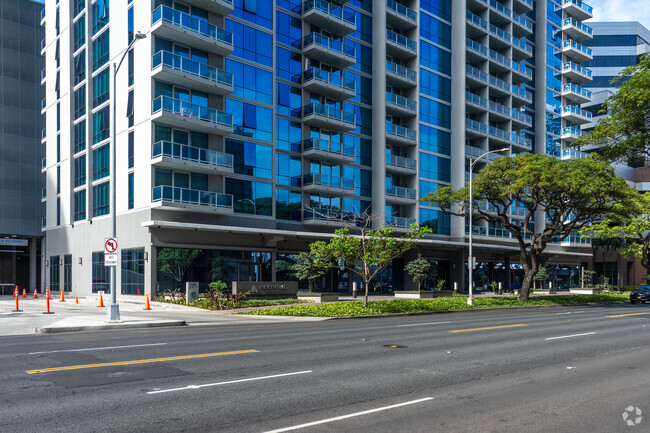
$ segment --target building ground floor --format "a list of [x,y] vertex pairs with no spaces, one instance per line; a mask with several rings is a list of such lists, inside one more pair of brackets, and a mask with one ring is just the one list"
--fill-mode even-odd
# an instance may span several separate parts
[[11,294],[17,285],[20,291],[24,289],[30,292],[41,285],[41,255],[42,237],[23,236],[12,234],[0,234],[0,294]]
[[[122,294],[159,294],[166,290],[183,289],[187,281],[198,281],[201,290],[207,290],[210,282],[220,280],[229,284],[234,281],[290,281],[295,279],[290,269],[296,255],[302,251],[308,251],[310,243],[332,237],[332,227],[277,224],[274,220],[262,221],[254,217],[239,216],[226,218],[217,217],[220,224],[211,223],[210,219],[178,222],[177,212],[171,212],[176,221],[167,213],[144,210],[118,216],[118,251],[117,286]],[[110,218],[101,217],[48,231],[43,262],[43,286],[55,291],[63,290],[80,295],[110,291],[110,272],[104,261],[104,243],[110,232]],[[422,241],[404,257],[397,260],[376,278],[369,293],[384,294],[399,290],[416,290],[418,285],[404,271],[405,264],[419,254],[431,262],[430,272],[423,284],[423,289],[439,288],[467,293],[467,239],[429,238]],[[492,282],[500,282],[504,290],[515,289],[521,286],[523,271],[519,263],[519,253],[515,245],[478,237],[473,243],[477,264],[474,274],[475,291],[487,290]],[[591,249],[568,248],[553,244],[545,258],[551,284],[558,288],[579,286],[580,267],[592,268]],[[353,283],[358,282],[359,291],[363,289],[360,279],[342,267],[333,269],[314,283],[317,291],[351,294]],[[303,281],[298,286],[306,291],[308,284]]]

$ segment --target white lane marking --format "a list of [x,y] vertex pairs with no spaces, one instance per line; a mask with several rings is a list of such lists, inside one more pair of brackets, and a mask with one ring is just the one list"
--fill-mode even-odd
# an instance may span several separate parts
[[566,312],[554,313],[555,315],[559,315],[574,314],[578,314],[585,313],[585,311],[576,311],[574,312]]
[[570,335],[553,337],[547,338],[545,339],[546,341],[560,339],[576,337],[581,336],[592,335],[597,333],[595,332],[590,332],[588,333],[574,334]]
[[189,385],[184,387],[169,389],[162,390],[158,390],[147,392],[147,394],[155,394],[162,393],[179,391],[191,389],[201,389],[199,388],[218,386],[238,383],[268,379],[296,375],[312,373],[312,369],[307,371],[303,371],[287,373],[244,379],[228,381],[198,385]]
[[149,344],[133,345],[119,346],[103,347],[87,348],[77,349],[59,350],[36,352],[32,352],[28,355],[43,354],[53,353],[68,352],[76,352],[98,350],[106,350],[128,348],[140,347],[157,346],[165,345],[168,343],[153,343]]
[[439,322],[421,323],[411,324],[397,325],[397,327],[405,327],[420,326],[433,325],[444,324],[448,324],[452,322],[448,321],[445,321],[443,322]]
[[295,430],[336,421],[369,414],[388,410],[404,406],[420,403],[426,401],[433,400],[433,396],[398,404],[392,405],[350,414],[321,420],[303,424],[288,427],[265,432],[266,433],[278,433]]

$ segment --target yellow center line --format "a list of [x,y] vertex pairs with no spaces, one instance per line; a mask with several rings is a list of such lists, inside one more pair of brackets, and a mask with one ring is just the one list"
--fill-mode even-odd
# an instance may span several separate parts
[[633,316],[650,314],[650,313],[646,312],[641,312],[643,313],[633,313],[616,315],[605,316],[608,318],[612,318],[629,316]]
[[447,331],[451,333],[467,332],[474,331],[487,330],[505,328],[519,327],[528,326],[527,324],[514,324],[510,325],[506,325],[496,326],[477,328],[465,329],[453,330]]
[[74,370],[93,368],[116,366],[131,365],[161,362],[181,360],[202,358],[251,353],[256,353],[260,351],[252,349],[250,350],[244,350],[224,352],[209,353],[190,355],[186,355],[158,358],[124,361],[90,364],[66,366],[31,370],[27,370],[26,374],[46,373],[50,372]]

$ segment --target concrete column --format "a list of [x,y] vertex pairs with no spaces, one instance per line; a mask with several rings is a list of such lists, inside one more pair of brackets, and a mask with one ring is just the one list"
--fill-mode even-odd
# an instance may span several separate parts
[[273,281],[273,282],[277,281],[276,270],[277,252],[273,251],[271,253],[271,281]]
[[157,284],[157,247],[151,245],[148,254],[148,261],[145,261],[145,293],[151,293],[151,297],[158,295]]
[[[547,2],[539,0],[536,4],[536,22],[535,27],[536,31],[535,40],[536,47],[535,70],[535,118],[534,122],[535,130],[535,135],[533,152],[537,154],[546,154],[546,92],[547,70],[546,48],[547,34]],[[535,232],[540,233],[543,229],[545,225],[545,215],[541,210],[535,213]]]
[[29,238],[29,270],[30,268],[29,275],[29,289],[33,290],[37,288],[36,284],[37,284],[36,274],[38,266],[37,257],[37,238]]
[[372,211],[377,217],[373,227],[382,227],[385,222],[385,191],[386,175],[385,171],[386,159],[385,152],[386,142],[385,138],[386,132],[386,106],[385,102],[386,92],[386,1],[374,1],[372,6],[373,20],[373,35],[372,39],[373,45],[372,72],[372,97],[373,101],[372,120],[373,137],[372,142]]
[[464,269],[466,262],[466,257],[463,251],[457,251],[452,254],[451,258],[450,277],[449,286],[452,291],[454,287],[454,283],[457,283],[458,292],[462,293],[466,292],[465,287],[465,280]]
[[505,280],[503,289],[505,290],[509,290],[511,285],[510,258],[506,256],[505,258],[504,256],[504,264],[506,272],[505,275]]
[[[452,62],[451,66],[452,74],[451,115],[451,183],[454,189],[459,189],[465,186],[465,100],[466,52],[466,1],[452,1]],[[464,238],[465,232],[465,218],[452,216],[450,220],[450,235],[455,238]]]

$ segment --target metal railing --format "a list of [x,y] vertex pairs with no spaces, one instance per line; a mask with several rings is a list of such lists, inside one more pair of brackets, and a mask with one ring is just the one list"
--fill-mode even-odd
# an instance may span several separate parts
[[204,206],[208,207],[232,209],[233,205],[233,196],[230,194],[225,194],[207,191],[197,190],[187,188],[175,187],[163,185],[152,188],[152,202],[165,201],[171,202]]
[[386,127],[386,134],[392,135],[404,138],[411,140],[416,140],[416,131],[399,125],[395,125],[387,122]]
[[356,48],[341,41],[329,38],[319,33],[311,33],[303,38],[303,49],[313,45],[315,45],[340,54],[353,60],[356,61]]
[[303,3],[303,14],[313,9],[315,9],[325,13],[334,19],[356,26],[356,17],[354,13],[347,8],[333,4],[323,0],[308,0]]
[[229,127],[233,127],[233,119],[232,114],[228,113],[204,106],[199,105],[176,99],[166,96],[159,96],[153,100],[152,114],[162,110],[185,116],[195,118],[204,121]]
[[226,153],[171,142],[167,141],[159,141],[152,144],[152,158],[164,156],[187,161],[191,161],[211,165],[216,167],[233,168],[233,155]]
[[387,40],[391,42],[395,43],[408,49],[412,51],[417,51],[417,43],[413,40],[389,30],[387,30]]
[[302,175],[302,186],[311,185],[318,185],[326,187],[341,189],[346,190],[354,190],[355,186],[354,179],[344,178],[342,177],[316,173],[307,173]]
[[391,92],[386,92],[386,103],[389,104],[404,108],[411,111],[416,111],[416,101],[405,97],[400,95],[395,94]]
[[233,37],[232,32],[208,23],[207,21],[201,20],[188,14],[179,11],[165,6],[160,6],[152,12],[152,25],[161,20],[166,21],[195,33],[212,39],[218,42],[233,46]]
[[411,225],[416,223],[416,220],[414,218],[410,218],[394,216],[386,216],[386,227],[405,228],[410,228]]
[[484,72],[483,72],[476,68],[469,65],[466,65],[466,74],[476,78],[479,80],[483,81],[487,81],[488,79],[488,74]]
[[355,157],[355,147],[352,145],[347,145],[326,140],[315,138],[310,138],[302,141],[302,148],[303,152],[314,149],[326,152],[333,154],[337,154],[348,157]]
[[356,83],[353,79],[349,79],[320,69],[318,68],[312,67],[307,70],[303,72],[303,82],[307,82],[311,80],[317,80],[322,82],[328,84],[347,90],[356,91]]
[[386,195],[392,197],[408,199],[416,199],[416,193],[415,189],[408,188],[397,186],[386,186]]
[[233,86],[233,74],[224,70],[219,69],[164,50],[155,53],[152,60],[152,70],[161,65],[169,67],[173,69],[228,86]]
[[469,91],[466,91],[466,101],[473,103],[482,107],[487,107],[487,99],[473,93]]
[[303,107],[302,112],[303,117],[314,114],[330,118],[331,119],[351,124],[355,123],[355,112],[349,112],[333,107],[328,106],[314,102]]
[[411,21],[417,21],[417,14],[415,11],[408,8],[392,0],[387,0],[387,9],[396,13]]
[[386,156],[386,164],[393,166],[407,169],[412,170],[416,170],[416,161],[413,159],[387,153]]
[[592,95],[592,92],[577,85],[573,84],[566,84],[562,87],[563,92],[571,92],[579,94],[586,97],[587,98],[591,99]]
[[593,34],[593,30],[592,28],[577,20],[573,18],[566,18],[563,22],[563,27],[571,26],[575,27],[588,34],[591,35]]
[[416,71],[390,61],[386,61],[386,71],[410,80],[415,81],[416,79]]

